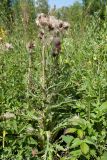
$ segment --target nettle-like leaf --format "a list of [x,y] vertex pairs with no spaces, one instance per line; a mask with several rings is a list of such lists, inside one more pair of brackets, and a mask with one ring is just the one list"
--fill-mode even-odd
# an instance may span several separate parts
[[75,138],[72,136],[68,136],[70,135],[64,136],[63,134],[62,139],[67,145],[68,147],[73,140]]
[[28,137],[28,144],[33,144],[37,145],[37,141],[32,138],[33,137]]
[[[80,149],[76,149],[78,150],[71,151],[70,154],[70,156],[71,154],[73,158],[72,159],[74,158],[77,159],[82,153]],[[75,158],[75,157],[76,157],[77,158]]]
[[69,147],[71,148],[75,148],[79,146],[80,146],[83,141],[78,138],[75,138],[73,141],[71,146]]
[[90,150],[90,155],[94,156],[92,157],[97,157],[96,154],[97,154],[96,151],[97,150],[91,149]]
[[80,126],[80,127],[85,129],[87,127],[87,123],[89,123],[84,119],[83,119],[80,117],[76,115],[77,116],[72,117],[71,122],[73,126]]
[[88,138],[84,140],[85,143],[96,146],[96,144],[91,140],[93,139],[88,139]]
[[84,142],[82,143],[81,143],[80,147],[83,154],[85,154],[85,155],[89,153],[89,146]]

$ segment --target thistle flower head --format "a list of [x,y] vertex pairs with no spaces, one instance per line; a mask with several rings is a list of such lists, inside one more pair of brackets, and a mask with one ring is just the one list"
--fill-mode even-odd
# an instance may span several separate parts
[[[45,15],[47,14],[41,13],[39,14],[38,15],[36,19],[36,23],[37,25],[40,29],[40,31],[38,37],[44,42],[42,43],[46,44],[44,43],[49,41],[46,41],[49,39],[51,42],[53,44],[52,53],[53,56],[59,55],[59,54],[61,50],[61,43],[60,34],[61,34],[70,27],[69,23],[56,18],[55,16]],[[50,43],[50,42],[48,43],[46,43],[47,44],[49,45]],[[53,38],[49,38],[51,37],[53,36]]]
[[33,53],[32,52],[35,47],[35,45],[34,41],[31,41],[26,44],[26,48],[29,53]]
[[57,19],[56,17],[47,15],[43,13],[42,13],[38,14],[38,15],[36,19],[36,23],[38,27],[39,26],[41,28],[48,28],[49,30],[49,31],[53,30],[57,30],[56,29],[60,31],[61,30],[67,30],[70,26],[71,25],[67,22]]

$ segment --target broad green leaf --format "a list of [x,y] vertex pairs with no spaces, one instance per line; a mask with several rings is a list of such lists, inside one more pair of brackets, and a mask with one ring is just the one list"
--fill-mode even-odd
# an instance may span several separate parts
[[28,138],[28,143],[31,144],[37,144],[36,140],[35,140],[31,137]]
[[64,157],[60,158],[60,160],[66,160],[67,158],[68,157]]
[[77,160],[77,158],[73,157],[70,159],[68,160]]
[[67,130],[66,128],[65,134],[73,133],[76,132],[77,129],[75,128],[68,128]]
[[88,144],[91,144],[95,146],[96,144],[90,140],[86,139],[83,141]]
[[89,150],[89,146],[84,142],[82,143],[81,143],[80,147],[83,154],[86,154],[84,155],[88,154]]
[[84,135],[84,131],[80,129],[78,131],[77,129],[77,134],[80,139],[83,139]]
[[100,107],[100,111],[103,112],[107,112],[107,101],[103,103]]
[[80,156],[82,153],[80,149],[72,151],[69,153],[74,157],[72,158]]
[[62,140],[69,146],[73,139],[73,137],[68,135],[66,136],[62,136]]
[[72,125],[77,126],[78,125],[82,127],[85,127],[87,122],[86,120],[79,117],[79,116],[76,116],[72,117],[71,121]]
[[75,148],[79,146],[82,142],[83,141],[78,138],[77,138],[73,140],[75,141],[72,142],[71,148]]
[[107,152],[104,152],[103,157],[102,155],[101,160],[107,160]]

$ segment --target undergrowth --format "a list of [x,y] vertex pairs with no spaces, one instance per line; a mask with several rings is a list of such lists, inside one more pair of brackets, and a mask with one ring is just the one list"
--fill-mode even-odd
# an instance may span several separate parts
[[[37,34],[35,30],[32,31],[33,34],[30,40],[34,40],[35,46],[32,51],[33,57],[30,67],[29,64],[29,54],[26,48],[26,35],[20,26],[16,28],[3,39],[12,44],[14,48],[8,51],[0,50],[1,76],[0,74],[1,82],[1,88],[0,125],[0,159],[5,160],[34,160],[32,159],[41,160],[104,160],[107,156],[107,29],[106,31],[107,25],[105,22],[98,27],[99,20],[92,18],[89,23],[85,24],[85,27],[76,25],[70,30],[68,35],[62,39],[62,50],[58,59],[56,60],[51,54],[50,47],[45,49],[46,61],[46,91],[45,89],[46,97],[44,101],[43,96],[43,91],[41,83],[42,71],[42,45],[38,39]],[[2,119],[4,113],[14,113],[14,118],[6,119]],[[28,84],[29,70],[31,75],[31,89]],[[58,64],[55,64],[57,60]]]

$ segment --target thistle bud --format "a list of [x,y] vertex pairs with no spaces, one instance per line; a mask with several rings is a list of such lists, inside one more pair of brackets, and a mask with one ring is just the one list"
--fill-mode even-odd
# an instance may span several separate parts
[[34,41],[31,41],[27,43],[26,48],[29,53],[33,52],[32,51],[35,47]]
[[59,54],[61,50],[61,42],[59,37],[54,37],[53,40],[53,46],[52,55],[54,56],[59,55]]

